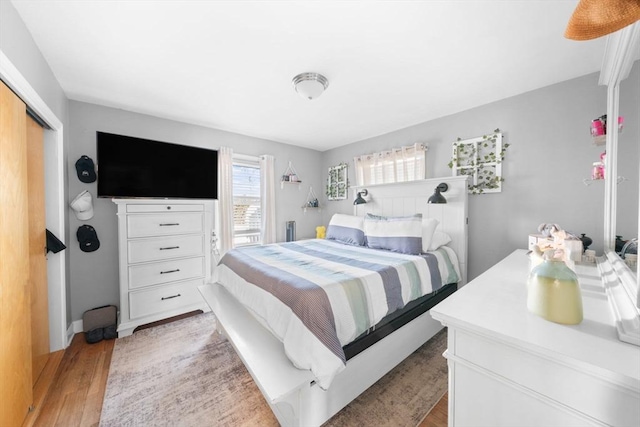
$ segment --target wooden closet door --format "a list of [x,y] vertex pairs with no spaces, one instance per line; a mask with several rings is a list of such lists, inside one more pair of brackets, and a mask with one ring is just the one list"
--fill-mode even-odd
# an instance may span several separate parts
[[13,92],[0,82],[0,376],[0,419],[5,426],[20,426],[25,418],[32,403],[32,377],[29,278],[29,251],[27,161],[26,126],[26,106]]
[[32,377],[33,384],[35,384],[47,362],[50,353],[49,338],[48,290],[46,252],[46,228],[45,205],[43,128],[31,117],[27,117],[27,147],[28,187],[30,274],[29,282],[31,303]]

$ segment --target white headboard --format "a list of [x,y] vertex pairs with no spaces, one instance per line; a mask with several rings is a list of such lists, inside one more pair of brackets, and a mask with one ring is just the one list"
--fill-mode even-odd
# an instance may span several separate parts
[[[420,213],[425,217],[436,218],[439,222],[437,229],[450,235],[453,241],[447,245],[455,250],[459,260],[462,279],[458,286],[466,285],[467,279],[468,200],[467,181],[467,176],[458,176],[454,177],[434,178],[410,182],[353,187],[353,201],[359,191],[366,189],[368,192],[366,204],[354,205],[354,215],[363,216],[369,213],[388,216],[399,216]],[[428,198],[434,193],[435,187],[441,183],[446,183],[449,187],[447,192],[441,194],[447,199],[447,204],[431,204],[427,203]]]

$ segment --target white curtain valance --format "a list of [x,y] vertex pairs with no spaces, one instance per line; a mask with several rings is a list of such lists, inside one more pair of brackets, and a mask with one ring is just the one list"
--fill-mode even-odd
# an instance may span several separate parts
[[354,157],[356,182],[356,186],[402,182],[426,179],[426,155],[427,147],[425,144],[417,143],[412,145],[402,147],[394,148],[390,150]]

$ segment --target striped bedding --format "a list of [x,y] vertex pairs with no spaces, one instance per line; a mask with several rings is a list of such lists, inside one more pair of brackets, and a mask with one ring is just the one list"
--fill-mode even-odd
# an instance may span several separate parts
[[417,256],[348,245],[328,240],[314,239],[296,242],[239,248],[225,254],[216,270],[215,279],[251,311],[254,316],[283,342],[286,354],[297,368],[312,370],[322,388],[328,388],[332,380],[345,366],[344,346],[377,323],[385,316],[402,307],[410,301],[437,290],[445,284],[457,282],[460,274],[455,253],[448,247]]

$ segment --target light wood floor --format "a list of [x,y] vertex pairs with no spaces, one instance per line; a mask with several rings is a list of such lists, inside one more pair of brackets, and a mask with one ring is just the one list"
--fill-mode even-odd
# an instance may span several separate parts
[[62,427],[83,426],[98,426],[110,363],[115,340],[106,340],[93,344],[86,344],[83,332],[74,336],[71,344],[65,351],[52,385],[35,421],[34,426],[58,426]]
[[[87,344],[82,333],[74,335],[72,343],[65,351],[55,376],[54,381],[33,425],[40,427],[51,427],[98,426],[111,358],[114,346],[115,340],[106,340],[93,344]],[[447,427],[447,393],[421,423],[418,427]]]
[[445,393],[444,395],[431,411],[427,415],[418,427],[448,427],[448,393]]

